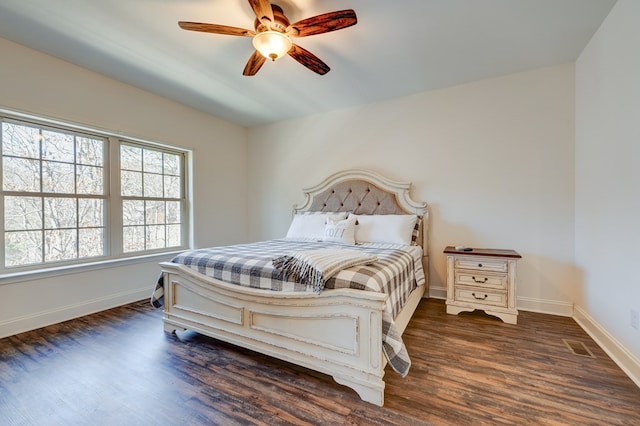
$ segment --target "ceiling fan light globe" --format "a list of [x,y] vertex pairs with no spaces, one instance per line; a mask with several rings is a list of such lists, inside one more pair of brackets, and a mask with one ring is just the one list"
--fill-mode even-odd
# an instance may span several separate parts
[[258,52],[266,58],[274,61],[287,54],[292,46],[292,42],[287,35],[276,31],[265,31],[255,35],[253,39],[253,45]]

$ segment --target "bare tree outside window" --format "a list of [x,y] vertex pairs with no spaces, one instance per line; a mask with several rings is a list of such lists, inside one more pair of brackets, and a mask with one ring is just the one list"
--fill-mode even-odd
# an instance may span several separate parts
[[2,184],[4,208],[4,263],[7,267],[72,260],[82,258],[103,256],[105,252],[105,177],[104,162],[106,141],[102,138],[22,123],[3,121],[2,126]]
[[122,144],[120,148],[122,210],[123,214],[123,252],[132,252],[177,247],[182,245],[182,227],[183,165],[183,155],[171,152],[128,144]]

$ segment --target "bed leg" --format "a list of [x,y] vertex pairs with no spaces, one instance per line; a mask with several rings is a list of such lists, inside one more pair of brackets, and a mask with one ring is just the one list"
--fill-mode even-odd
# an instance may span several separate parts
[[337,383],[347,386],[356,391],[362,400],[378,406],[383,406],[384,402],[384,392],[385,384],[383,380],[378,380],[370,382],[364,383],[360,380],[356,381],[351,378],[347,378],[338,376],[332,376]]

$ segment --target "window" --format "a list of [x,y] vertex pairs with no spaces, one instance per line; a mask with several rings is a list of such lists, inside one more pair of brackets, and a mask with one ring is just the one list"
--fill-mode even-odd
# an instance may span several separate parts
[[125,140],[107,134],[24,121],[0,117],[2,124],[0,136],[2,152],[2,219],[4,244],[1,248],[2,271],[32,269],[151,253],[184,248],[186,224],[184,220],[186,204],[185,176],[186,152],[151,144]]
[[181,155],[169,152],[127,144],[121,144],[120,149],[122,209],[123,215],[123,242],[124,252],[132,252],[181,246],[182,224],[181,220],[182,204],[182,160]]
[[91,136],[3,121],[2,132],[2,175],[4,198],[4,236],[5,266],[18,266],[100,256],[104,255],[104,235],[105,225],[104,208],[105,198],[104,171],[105,140]]

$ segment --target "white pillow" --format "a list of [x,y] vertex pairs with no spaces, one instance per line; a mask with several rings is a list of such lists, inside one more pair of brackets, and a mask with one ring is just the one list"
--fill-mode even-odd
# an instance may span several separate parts
[[328,218],[325,227],[323,241],[328,242],[334,242],[353,245],[355,244],[355,230],[356,216],[351,216],[347,219],[338,221]]
[[351,215],[357,217],[356,233],[355,236],[356,242],[387,243],[401,244],[410,245],[412,241],[412,236],[418,216],[413,215]]
[[315,212],[311,213],[300,213],[295,215],[291,223],[286,236],[288,238],[312,238],[320,240],[323,238],[325,226],[327,219],[330,218],[334,220],[343,220],[347,217],[347,212],[324,213],[326,212]]

